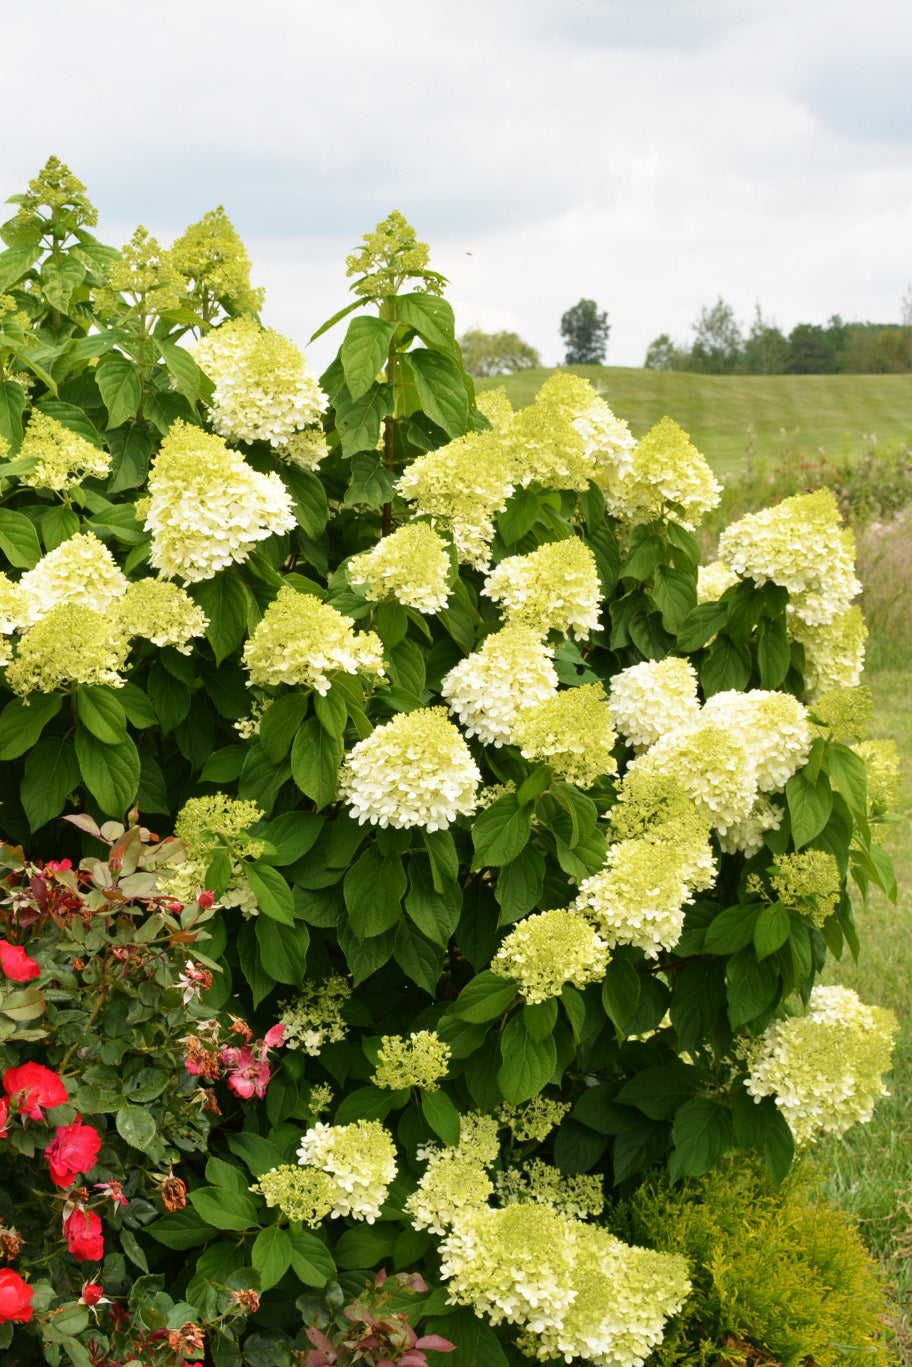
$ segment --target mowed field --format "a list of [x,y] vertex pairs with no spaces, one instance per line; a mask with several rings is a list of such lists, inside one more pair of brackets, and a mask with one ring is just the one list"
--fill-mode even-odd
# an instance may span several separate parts
[[[750,448],[756,458],[774,463],[790,449],[812,454],[822,447],[831,459],[860,449],[866,437],[874,436],[882,443],[908,439],[912,433],[912,375],[841,375],[723,376],[590,365],[566,367],[594,384],[618,417],[626,419],[637,438],[667,414],[682,426],[719,475],[736,473]],[[553,370],[541,368],[475,382],[479,390],[504,385],[515,408],[529,404]]]

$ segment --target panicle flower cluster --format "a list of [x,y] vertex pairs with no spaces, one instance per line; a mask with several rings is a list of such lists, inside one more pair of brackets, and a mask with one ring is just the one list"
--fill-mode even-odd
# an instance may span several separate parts
[[647,522],[668,515],[691,531],[700,524],[706,512],[717,506],[721,495],[721,488],[705,459],[693,445],[681,427],[669,417],[664,417],[635,446],[631,468],[604,490],[608,513],[631,522]]
[[175,837],[186,845],[189,858],[172,868],[159,884],[162,894],[186,903],[194,901],[201,890],[205,890],[206,873],[214,855],[220,850],[226,850],[231,867],[229,884],[220,895],[219,904],[225,907],[239,907],[244,915],[250,917],[258,914],[258,903],[244,871],[244,859],[260,857],[265,843],[249,835],[247,828],[262,819],[263,811],[254,802],[233,799],[219,792],[205,797],[189,799],[179,811],[175,825]]
[[262,308],[265,298],[265,290],[252,288],[250,282],[250,260],[243,243],[222,206],[205,213],[199,222],[190,225],[173,244],[171,255],[178,270],[194,283],[193,300],[209,318],[212,301],[227,301],[238,313],[253,313]]
[[297,431],[317,423],[328,402],[298,346],[274,330],[265,328],[247,315],[225,322],[202,338],[193,349],[196,362],[214,383],[211,417],[213,428],[224,437],[248,442],[265,441],[276,447],[286,444]]
[[429,269],[430,249],[426,243],[418,241],[415,230],[399,211],[393,211],[386,219],[377,224],[375,231],[363,234],[361,247],[346,257],[346,276],[362,276],[350,287],[353,293],[365,298],[374,299],[398,293],[403,283],[410,279],[414,291],[441,295],[446,279]]
[[547,488],[586,490],[590,481],[609,488],[630,471],[635,441],[626,424],[618,419],[586,380],[569,372],[557,372],[543,385],[534,402],[516,414],[504,438],[519,483],[525,486],[534,481]]
[[781,826],[784,815],[784,807],[772,802],[769,797],[758,792],[753,805],[747,815],[729,825],[725,833],[719,833],[719,843],[724,853],[742,853],[749,859],[763,847],[765,831],[777,829]]
[[755,769],[740,738],[727,727],[716,723],[702,721],[689,729],[674,731],[660,738],[630,766],[640,775],[666,774],[677,775],[701,816],[721,835],[751,814],[758,793]]
[[702,711],[702,721],[721,724],[739,737],[755,769],[758,789],[764,793],[781,791],[790,777],[807,762],[813,737],[806,708],[791,695],[773,691],[751,690],[743,693],[733,690],[715,694],[707,700]]
[[451,1056],[450,1047],[433,1031],[424,1030],[411,1033],[407,1039],[400,1036],[383,1036],[377,1064],[372,1080],[375,1087],[393,1090],[415,1087],[428,1091],[437,1091],[440,1081],[447,1073]]
[[365,585],[366,597],[371,600],[393,599],[422,613],[434,614],[444,608],[450,594],[448,579],[450,564],[445,541],[426,522],[414,522],[401,527],[390,535],[383,538],[370,550],[353,557],[348,564],[349,581],[353,586]]
[[842,892],[842,882],[839,867],[834,856],[822,850],[806,849],[799,852],[778,855],[769,880],[778,900],[785,905],[806,915],[815,926],[819,927],[837,910]]
[[[670,854],[689,892],[704,891],[714,886],[717,871],[710,840],[710,826],[677,777],[671,774],[651,774],[632,769],[618,788],[618,799],[608,816],[608,833],[619,842],[638,840],[661,848],[655,850],[656,857],[663,862]],[[619,845],[615,844],[609,852],[613,855]]]
[[325,434],[321,428],[310,428],[293,433],[287,440],[275,447],[273,452],[277,459],[305,470],[316,470],[321,462],[328,454],[329,448]]
[[79,605],[100,614],[106,614],[127,591],[128,581],[105,545],[91,532],[74,535],[41,558],[35,567],[22,576],[18,587],[26,595],[29,624],[37,622],[55,608],[69,604]]
[[355,674],[361,671],[375,675],[383,675],[383,645],[374,632],[354,633],[354,621],[312,594],[299,592],[287,584],[282,586],[244,647],[243,662],[250,676],[249,684],[274,685],[285,683],[304,686],[324,695],[329,691],[334,675],[340,672]]
[[562,1357],[568,1362],[578,1357],[601,1367],[639,1367],[662,1338],[666,1319],[680,1309],[690,1288],[683,1257],[628,1246],[607,1232],[539,1204],[525,1203],[497,1209],[485,1208],[467,1210],[441,1244],[442,1277],[448,1281],[451,1301],[470,1306],[496,1324],[506,1321],[522,1327],[522,1352],[541,1361]]
[[888,1094],[882,1075],[890,1069],[893,1037],[898,1027],[892,1012],[863,1004],[851,989],[835,986],[814,987],[805,1015],[776,1021],[749,1046],[747,1057],[749,1072],[745,1090],[759,1102],[763,1097],[772,1096],[800,1145],[815,1140],[821,1132],[842,1136],[856,1122],[870,1120],[877,1099]]
[[79,222],[90,227],[97,223],[97,212],[86,196],[86,186],[70,169],[55,156],[50,156],[38,175],[29,181],[27,194],[18,208],[14,221],[17,227],[36,225],[46,226],[46,222],[37,211],[41,205],[53,209],[73,208],[78,211],[77,216]]
[[668,840],[659,846],[642,837],[620,842],[609,850],[606,863],[602,870],[582,882],[571,910],[591,918],[604,941],[611,947],[625,943],[642,948],[647,957],[657,957],[661,949],[672,949],[682,934],[686,903],[690,898],[692,887],[685,876],[694,865],[694,851],[690,844]]
[[20,459],[32,459],[37,462],[32,473],[21,476],[23,484],[39,489],[50,489],[60,493],[88,477],[103,478],[110,469],[111,455],[69,429],[49,415],[34,409],[28,421],[19,454]]
[[332,1212],[335,1196],[333,1178],[322,1170],[290,1164],[283,1164],[262,1174],[249,1190],[263,1195],[268,1207],[278,1207],[286,1219],[305,1223],[311,1227],[317,1227]]
[[514,417],[514,410],[504,385],[476,393],[476,405],[478,410],[488,421],[493,429],[503,434],[509,430]]
[[474,811],[481,774],[460,732],[448,719],[443,706],[399,714],[357,744],[346,757],[340,771],[340,792],[361,824],[368,822],[384,827],[405,828],[421,826],[430,831],[445,829],[461,814],[468,815]]
[[299,1049],[312,1056],[318,1056],[325,1044],[343,1041],[348,1030],[342,1014],[353,989],[349,981],[339,975],[332,975],[313,983],[304,983],[296,998],[282,1004],[280,1019],[285,1028],[284,1043],[288,1049]]
[[372,1224],[379,1216],[391,1183],[396,1175],[395,1147],[391,1136],[380,1121],[359,1120],[349,1125],[331,1126],[318,1122],[306,1132],[297,1151],[300,1164],[330,1175],[332,1186],[332,1217],[349,1216]]
[[699,718],[700,706],[698,701],[696,672],[689,660],[670,656],[660,661],[646,661],[626,668],[615,675],[611,681],[610,710],[615,726],[637,752],[650,746],[669,733],[693,726]]
[[739,576],[722,560],[717,560],[698,567],[697,584],[697,598],[698,604],[718,601],[727,590],[740,582]]
[[741,577],[749,577],[759,584],[771,581],[786,588],[790,595],[790,614],[809,627],[824,625],[845,612],[861,587],[854,573],[854,543],[850,532],[842,527],[834,493],[826,488],[789,498],[772,507],[753,513],[728,526],[719,539],[719,557]]
[[168,578],[178,575],[190,583],[208,579],[229,565],[245,561],[258,541],[296,526],[290,495],[277,475],[256,472],[219,437],[181,420],[171,426],[152,465],[148,484],[150,496],[145,525],[152,533],[151,565]]
[[835,688],[824,694],[813,703],[812,710],[815,721],[814,729],[816,734],[821,734],[834,741],[848,742],[866,737],[874,714],[874,703],[871,691],[866,685]]
[[524,1143],[531,1141],[543,1142],[552,1130],[558,1126],[571,1108],[571,1103],[558,1101],[539,1094],[518,1107],[505,1102],[499,1109],[498,1113],[502,1123],[509,1128],[517,1142]]
[[565,983],[569,982],[580,988],[603,978],[610,958],[607,944],[581,915],[565,908],[555,908],[526,917],[505,938],[491,964],[492,972],[516,982],[520,993],[528,1004],[535,1004],[560,995]]
[[119,258],[108,265],[105,274],[105,285],[92,293],[97,307],[104,312],[116,312],[123,307],[118,296],[126,295],[136,304],[141,304],[140,312],[160,314],[179,307],[189,288],[188,282],[178,269],[171,252],[164,249],[143,225],[139,225],[128,243],[124,245]]
[[597,1217],[603,1212],[605,1204],[602,1178],[593,1174],[566,1175],[551,1165],[539,1159],[530,1159],[522,1169],[508,1168],[496,1176],[496,1189],[498,1198],[502,1206],[534,1203],[546,1207],[572,1218],[583,1219],[590,1216]]
[[512,741],[514,724],[519,710],[543,701],[556,693],[558,678],[552,662],[554,652],[531,627],[513,623],[487,637],[481,648],[453,667],[442,681],[441,694],[469,736],[476,735],[485,743],[499,747]]
[[190,654],[192,639],[203,636],[208,625],[208,619],[200,607],[196,605],[184,589],[167,580],[144,578],[130,584],[117,605],[117,615],[124,633],[132,637],[142,637],[161,647],[170,646],[185,654]]
[[501,604],[507,620],[532,627],[543,637],[553,630],[565,636],[571,634],[582,640],[598,628],[601,603],[601,593],[595,556],[580,538],[572,538],[544,544],[529,554],[510,556],[499,563],[484,582],[484,593],[494,601]]
[[16,658],[7,667],[7,681],[11,689],[22,697],[34,692],[68,691],[73,685],[104,684],[119,688],[125,682],[119,671],[124,668],[130,643],[116,620],[79,603],[68,602],[51,609],[21,637]]
[[860,607],[855,605],[823,625],[808,626],[796,618],[789,621],[789,635],[804,646],[806,695],[811,702],[834,689],[852,687],[859,683],[864,664],[865,648],[868,632]]
[[496,430],[468,434],[413,461],[398,479],[397,490],[401,497],[415,504],[416,513],[428,515],[452,536],[459,561],[485,571],[490,565],[490,546],[495,533],[494,516],[505,508],[514,487],[509,461],[503,451],[501,440]]
[[866,764],[869,813],[875,818],[881,818],[898,806],[900,795],[900,757],[896,742],[891,739],[876,739],[861,742],[853,747]]
[[527,759],[543,760],[550,765],[555,776],[583,788],[590,787],[600,777],[616,773],[617,763],[612,751],[617,739],[611,724],[611,713],[601,684],[595,683],[564,689],[518,712],[513,727],[513,739]]
[[19,584],[13,583],[6,574],[0,573],[0,667],[7,664],[12,657],[11,644],[5,638],[24,627],[29,619],[29,610],[28,597]]
[[459,1141],[457,1145],[432,1146],[419,1152],[419,1157],[426,1159],[427,1167],[417,1186],[406,1202],[405,1207],[416,1229],[428,1229],[431,1233],[442,1234],[466,1211],[486,1207],[488,1200],[494,1193],[494,1185],[487,1170],[499,1154],[498,1124],[493,1116],[470,1113],[461,1117]]

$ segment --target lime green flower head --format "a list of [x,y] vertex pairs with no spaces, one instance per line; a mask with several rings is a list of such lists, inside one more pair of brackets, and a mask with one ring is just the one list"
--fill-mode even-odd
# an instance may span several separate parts
[[355,633],[354,621],[312,594],[300,593],[288,585],[283,585],[244,648],[243,662],[252,683],[261,685],[294,684],[311,688],[323,695],[329,691],[334,677],[339,673],[383,675],[383,644],[374,632]]
[[141,305],[143,312],[161,314],[179,307],[190,286],[178,269],[170,252],[164,249],[145,227],[138,225],[130,241],[122,249],[121,258],[110,263],[105,274],[105,285],[94,292],[95,304],[104,312],[117,311],[121,306],[119,295],[124,295],[133,306]]
[[445,541],[424,521],[405,525],[378,541],[372,549],[353,557],[348,564],[349,581],[353,585],[364,585],[367,598],[376,601],[391,599],[423,613],[434,614],[444,608],[450,596],[448,580],[450,564]]
[[601,592],[595,556],[586,544],[577,537],[547,543],[527,554],[507,557],[488,575],[484,587],[485,595],[501,605],[507,620],[533,627],[543,637],[552,631],[582,639],[598,628],[601,608]]
[[670,417],[665,417],[636,445],[630,470],[606,487],[602,485],[609,513],[630,522],[645,522],[667,516],[692,530],[699,525],[706,513],[718,504],[722,490],[705,459],[690,441],[686,433]]
[[415,1087],[428,1091],[438,1090],[440,1079],[446,1075],[451,1057],[450,1048],[434,1031],[412,1032],[408,1038],[397,1036],[383,1036],[377,1064],[372,1080],[376,1087],[393,1090]]
[[804,647],[806,696],[810,704],[837,688],[852,688],[858,685],[864,665],[866,641],[869,633],[860,607],[855,605],[825,624],[811,626],[794,617],[789,619],[789,635]]
[[192,300],[202,306],[206,317],[212,301],[228,301],[237,313],[256,313],[263,305],[266,290],[252,288],[250,282],[250,260],[243,243],[221,205],[205,214],[200,221],[189,226],[173,245],[171,252],[176,268],[193,283]]
[[130,643],[115,617],[109,617],[79,603],[69,602],[52,608],[21,637],[16,658],[7,666],[7,681],[11,689],[22,697],[34,692],[67,691],[78,685],[106,684],[113,687],[121,687],[125,681],[119,672],[125,665]]
[[591,787],[599,778],[617,772],[617,762],[612,752],[618,739],[611,725],[611,715],[601,684],[589,684],[560,690],[518,711],[512,726],[512,738],[526,758],[544,761],[550,765],[555,776],[583,788]]
[[520,993],[528,1004],[539,1003],[560,995],[565,984],[569,982],[580,988],[604,978],[610,956],[608,946],[583,916],[565,908],[555,908],[530,916],[519,922],[505,938],[491,964],[492,971],[502,977],[514,980]]
[[298,1158],[301,1165],[328,1174],[332,1184],[332,1217],[347,1216],[373,1224],[379,1216],[397,1169],[394,1141],[380,1121],[359,1120],[349,1125],[332,1126],[318,1122],[305,1133],[298,1149]]
[[363,237],[363,245],[346,258],[346,276],[361,276],[351,287],[353,293],[368,299],[378,299],[398,294],[407,281],[413,291],[441,295],[447,282],[444,277],[429,269],[430,250],[427,244],[418,241],[415,231],[400,212],[394,211]]
[[103,478],[109,471],[112,456],[48,415],[34,409],[28,421],[19,455],[20,459],[32,459],[37,462],[32,473],[22,476],[23,483],[32,487],[63,491],[89,477]]

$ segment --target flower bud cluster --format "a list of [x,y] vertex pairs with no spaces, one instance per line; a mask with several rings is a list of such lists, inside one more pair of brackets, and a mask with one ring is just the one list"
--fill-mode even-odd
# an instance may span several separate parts
[[582,989],[590,982],[600,981],[604,976],[610,957],[608,946],[583,916],[565,908],[554,908],[527,917],[518,923],[505,938],[491,964],[493,972],[504,978],[513,979],[526,1002],[534,1004],[559,996],[565,984],[569,982]]
[[290,1049],[299,1049],[312,1056],[318,1056],[325,1044],[340,1042],[346,1037],[347,1029],[343,1016],[343,1010],[351,995],[351,984],[339,975],[331,975],[312,983],[304,982],[296,998],[282,1004],[280,1019],[285,1027],[285,1045]]
[[353,557],[348,564],[349,581],[353,586],[364,585],[366,597],[371,600],[394,599],[403,605],[428,614],[438,613],[445,606],[450,594],[448,579],[450,564],[445,542],[426,522],[415,522],[401,527],[390,535],[379,540],[371,550]]
[[411,1033],[407,1039],[400,1036],[383,1036],[377,1064],[372,1080],[375,1087],[393,1090],[416,1087],[428,1092],[437,1090],[441,1079],[447,1074],[451,1056],[451,1048],[433,1031],[424,1030]]
[[383,675],[383,644],[374,632],[354,633],[354,621],[310,593],[301,593],[287,585],[283,585],[244,647],[243,663],[249,674],[251,684],[267,685],[290,684],[310,688],[324,696],[329,690],[337,673]]

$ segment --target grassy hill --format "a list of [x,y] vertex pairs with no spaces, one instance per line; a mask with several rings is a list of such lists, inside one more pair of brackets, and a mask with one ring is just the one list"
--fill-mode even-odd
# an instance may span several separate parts
[[[568,368],[592,381],[618,416],[627,420],[636,436],[642,436],[658,420],[667,414],[678,422],[720,475],[738,469],[751,442],[757,457],[775,463],[790,449],[812,454],[822,447],[831,458],[861,449],[864,437],[872,434],[882,443],[912,438],[912,375],[711,376],[688,373],[587,365]],[[543,368],[476,382],[479,390],[504,384],[515,408],[530,403],[552,370]]]

